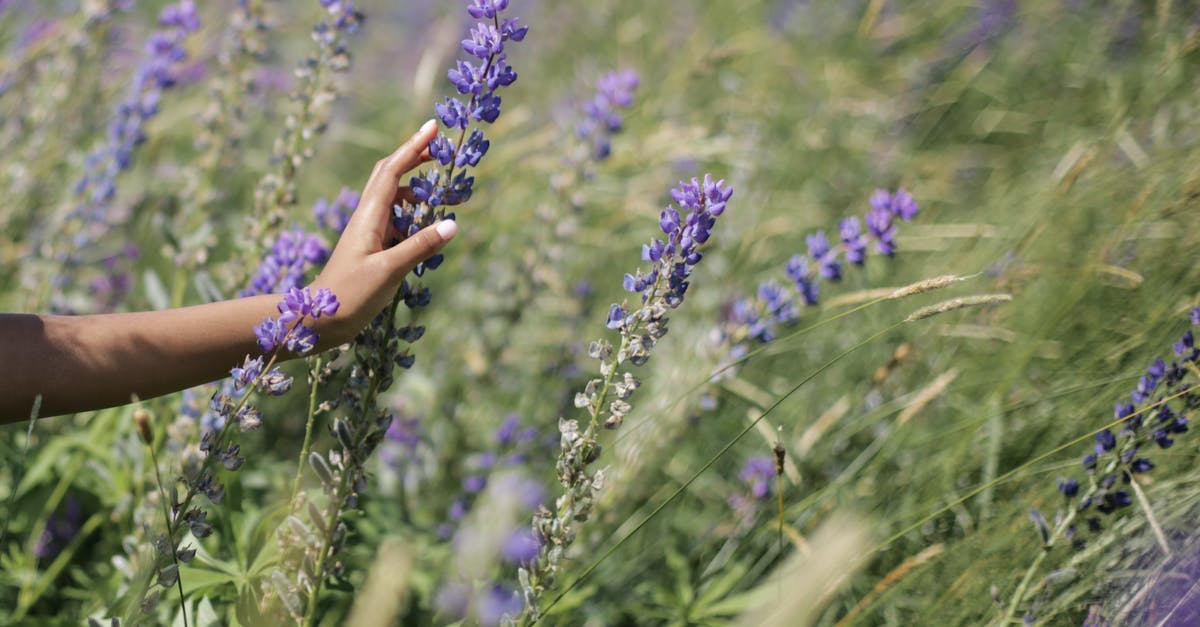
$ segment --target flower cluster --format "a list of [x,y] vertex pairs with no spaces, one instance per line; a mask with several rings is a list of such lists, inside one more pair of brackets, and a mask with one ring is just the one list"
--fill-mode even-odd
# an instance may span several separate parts
[[[344,38],[356,33],[364,18],[351,0],[318,0],[329,18],[314,25],[311,34],[317,49],[296,68],[298,84],[292,96],[299,108],[285,117],[283,129],[273,148],[272,160],[278,169],[263,176],[255,188],[255,218],[244,232],[242,247],[252,258],[259,249],[261,239],[286,218],[286,208],[296,203],[296,182],[300,166],[313,155],[315,142],[328,127],[332,105],[340,94],[334,76],[350,70],[351,57]],[[242,283],[241,277],[235,277],[234,284]]]
[[187,529],[200,540],[214,531],[207,519],[207,511],[192,504],[196,496],[202,493],[212,505],[219,505],[225,497],[225,487],[214,471],[218,462],[226,471],[237,471],[245,461],[238,444],[231,442],[232,429],[235,424],[241,432],[257,430],[263,424],[261,411],[248,402],[256,390],[278,396],[291,389],[292,379],[275,366],[284,347],[299,353],[310,351],[318,339],[312,327],[304,324],[306,320],[333,315],[340,305],[331,291],[293,288],[278,304],[279,318],[267,318],[253,329],[259,345],[268,356],[246,356],[242,365],[230,369],[233,393],[217,392],[209,404],[220,427],[204,432],[199,447],[202,456],[185,465],[179,479],[187,487],[182,497],[169,503],[168,536],[156,539],[158,583],[165,588],[174,585],[179,575],[178,562],[189,562],[195,555],[196,550],[181,546],[183,530]]
[[238,0],[228,11],[226,32],[212,60],[206,65],[209,76],[207,91],[210,97],[199,117],[199,125],[193,142],[199,153],[189,167],[183,170],[184,183],[174,202],[165,208],[167,227],[176,237],[164,244],[164,251],[179,268],[187,270],[206,266],[210,253],[217,243],[216,232],[227,226],[224,212],[212,211],[212,205],[224,196],[225,190],[219,189],[224,174],[242,166],[237,153],[249,132],[250,122],[263,108],[253,102],[264,93],[258,76],[268,55],[271,24],[266,15],[266,0]]
[[[447,510],[447,521],[438,527],[437,534],[445,539],[451,537],[456,527],[471,511],[476,498],[487,486],[491,475],[513,469],[524,463],[541,438],[536,428],[521,428],[519,416],[510,413],[503,421],[494,434],[494,449],[470,456],[466,459],[464,465],[470,472],[462,480],[463,493],[453,500]],[[524,527],[513,532],[506,542],[505,558],[514,563],[521,563],[531,558],[528,552],[537,550],[536,543],[530,548],[532,538],[528,535],[528,529]],[[541,502],[539,498],[529,509],[531,510]]]
[[358,205],[360,198],[359,193],[347,187],[343,187],[334,201],[330,202],[323,198],[318,199],[313,207],[313,213],[316,220],[319,225],[340,235],[348,224],[351,216]]
[[[1132,504],[1135,475],[1154,469],[1154,464],[1146,455],[1146,447],[1152,444],[1164,449],[1172,446],[1176,436],[1189,430],[1188,414],[1200,404],[1200,396],[1183,383],[1187,373],[1200,356],[1200,350],[1196,349],[1193,331],[1187,330],[1174,346],[1175,360],[1169,364],[1160,358],[1154,360],[1140,378],[1130,397],[1130,402],[1119,403],[1114,406],[1114,416],[1122,427],[1118,434],[1107,428],[1096,433],[1093,451],[1084,456],[1082,464],[1087,474],[1087,487],[1083,486],[1074,477],[1058,478],[1057,487],[1069,503],[1079,498],[1074,514],[1084,516],[1089,531],[1096,532],[1102,528],[1100,515],[1108,515]],[[1087,542],[1078,536],[1075,525],[1069,525],[1064,533],[1078,548]],[[1190,320],[1193,325],[1200,325],[1200,307],[1190,311]]]
[[775,460],[767,457],[759,456],[750,458],[746,463],[739,474],[739,478],[748,485],[751,495],[756,499],[764,499],[770,494],[770,482],[776,475]]
[[472,122],[493,124],[501,113],[501,98],[497,93],[498,89],[512,85],[517,79],[517,75],[507,61],[504,44],[523,41],[529,27],[521,26],[518,18],[501,18],[502,13],[508,6],[508,0],[474,0],[468,7],[468,13],[479,21],[469,32],[470,37],[461,42],[462,49],[476,60],[458,60],[455,67],[448,72],[448,77],[460,95],[468,99],[449,97],[435,107],[437,115],[446,129],[459,129],[457,141],[441,133],[428,144],[429,154],[446,170],[432,169],[411,178],[410,186],[417,201],[431,208],[465,202],[472,194],[474,178],[468,175],[466,167],[476,167],[491,145],[477,126],[467,135]]
[[[323,511],[310,501],[307,508],[308,522],[320,532],[313,534],[299,516],[301,497],[293,506],[295,523],[282,526],[277,534],[283,547],[283,566],[269,582],[264,582],[266,597],[279,600],[294,619],[309,621],[314,617],[323,579],[340,571],[341,561],[336,559],[349,535],[343,514],[358,507],[358,497],[367,485],[367,461],[385,437],[393,421],[390,411],[377,405],[377,399],[393,385],[395,368],[411,368],[416,358],[408,348],[424,335],[424,326],[399,321],[401,306],[413,311],[431,303],[431,290],[406,279],[389,305],[357,336],[338,408],[346,413],[334,419],[331,428],[336,446],[326,455],[313,451],[308,460],[328,499]],[[508,0],[472,0],[467,11],[480,22],[462,43],[463,49],[481,62],[459,61],[448,77],[462,96],[470,95],[468,102],[450,97],[436,107],[444,126],[460,129],[456,144],[441,133],[429,143],[429,152],[444,170],[435,169],[412,178],[409,184],[416,202],[403,202],[392,207],[395,231],[402,240],[439,220],[455,217],[443,208],[469,199],[474,181],[465,170],[478,164],[491,145],[477,127],[467,134],[472,121],[493,123],[500,114],[500,99],[495,90],[513,83],[517,77],[505,59],[504,44],[522,40],[528,31],[513,18],[500,18]],[[417,278],[438,267],[444,258],[439,253],[413,269]],[[317,219],[334,228],[345,227],[342,220],[326,212]],[[322,2],[331,9],[348,7],[349,2]],[[351,204],[348,195],[342,205]]]
[[746,341],[770,342],[775,338],[778,326],[784,326],[796,320],[800,304],[815,307],[819,302],[821,280],[840,281],[847,265],[863,266],[872,249],[879,254],[890,256],[896,251],[896,220],[909,221],[919,213],[919,206],[906,190],[900,188],[893,192],[878,189],[870,199],[870,208],[861,221],[856,217],[848,217],[839,223],[839,241],[833,244],[822,230],[806,236],[807,254],[795,254],[785,265],[785,275],[795,287],[795,295],[789,295],[775,280],[761,283],[756,298],[736,300],[728,309],[719,334],[721,341],[731,346],[731,357],[736,360],[748,350]]
[[590,420],[585,428],[575,420],[559,419],[560,448],[556,471],[564,493],[556,500],[554,512],[542,506],[534,516],[533,529],[539,544],[538,558],[525,562],[518,572],[528,610],[535,618],[539,615],[541,594],[553,585],[559,564],[578,533],[576,527],[589,519],[596,495],[604,484],[604,472],[589,468],[599,457],[598,427],[617,429],[632,408],[628,401],[641,382],[622,366],[644,364],[658,340],[667,334],[668,312],[682,304],[693,267],[704,257],[699,247],[708,241],[717,217],[723,213],[734,190],[706,174],[703,181],[694,178],[670,191],[681,210],[671,205],[660,214],[659,225],[666,239],[655,239],[642,247],[642,260],[652,264],[649,269],[624,276],[625,289],[640,296],[641,305],[634,310],[623,304],[611,305],[606,326],[619,332],[622,340],[616,349],[604,339],[589,345],[589,356],[599,361],[601,378],[591,379],[575,398],[575,407],[587,410]]
[[330,254],[326,244],[319,236],[296,229],[288,231],[281,232],[272,246],[271,250],[260,264],[248,287],[238,293],[242,297],[292,290],[304,282],[308,271],[323,264]]
[[[144,129],[147,120],[157,115],[163,91],[176,84],[181,62],[188,58],[185,44],[188,36],[199,29],[200,21],[192,0],[183,0],[162,8],[159,19],[160,29],[153,32],[144,45],[144,56],[135,70],[125,98],[115,106],[104,144],[86,157],[84,173],[74,187],[80,200],[66,220],[70,240],[58,257],[67,269],[56,276],[54,285],[60,292],[72,289],[71,281],[84,261],[79,255],[92,250],[111,229],[119,226],[126,218],[113,211],[111,206],[116,194],[117,175],[131,167],[135,149],[146,141]],[[128,281],[114,275],[120,273],[119,263],[101,265],[103,275],[95,280],[97,285],[128,286]],[[111,311],[124,299],[125,289],[114,292],[100,308]],[[50,305],[57,311],[70,311],[73,307],[60,299]]]
[[[643,307],[640,320],[630,316],[624,306],[614,304],[610,308],[607,324],[608,328],[623,331],[640,322],[647,322],[647,333],[631,344],[629,356],[634,366],[643,363],[653,345],[658,328],[655,324],[667,309],[673,309],[681,304],[689,284],[688,279],[692,269],[702,258],[703,253],[697,248],[708,240],[717,217],[722,214],[734,190],[724,187],[724,180],[714,181],[707,174],[702,182],[694,178],[690,184],[681,182],[679,187],[671,190],[672,197],[685,213],[670,205],[661,213],[659,224],[667,239],[655,239],[642,247],[642,260],[653,264],[650,270],[643,274],[641,270],[624,276],[623,285],[626,291],[640,294]],[[652,301],[660,303],[664,309],[661,313],[650,310]]]
[[605,160],[611,153],[610,137],[622,129],[622,120],[618,109],[633,106],[633,93],[639,84],[639,75],[630,68],[606,73],[598,79],[595,95],[582,106],[585,117],[577,122],[575,130],[576,136],[590,145],[591,157],[597,161]]
[[540,547],[528,528],[519,522],[527,513],[540,505],[545,497],[544,491],[538,483],[516,471],[506,470],[497,474],[480,496],[476,507],[465,520],[453,538],[455,577],[441,586],[435,596],[435,604],[442,618],[453,620],[471,617],[481,625],[494,626],[519,615],[523,607],[522,598],[503,584],[495,582],[490,577],[498,561],[512,562],[533,559]]
[[292,288],[285,294],[284,299],[276,306],[280,313],[278,317],[268,317],[254,327],[254,332],[260,348],[266,353],[286,345],[288,350],[299,355],[307,354],[315,347],[318,337],[313,326],[302,325],[303,320],[310,317],[314,320],[333,315],[337,312],[340,304],[330,290],[326,288],[319,289],[314,295],[309,288]]

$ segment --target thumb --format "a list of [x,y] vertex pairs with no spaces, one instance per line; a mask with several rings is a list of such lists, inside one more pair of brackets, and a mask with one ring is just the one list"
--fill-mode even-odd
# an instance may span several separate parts
[[457,224],[453,219],[442,220],[419,231],[398,244],[379,253],[384,256],[388,266],[400,277],[407,275],[416,265],[432,256],[442,249],[457,234]]

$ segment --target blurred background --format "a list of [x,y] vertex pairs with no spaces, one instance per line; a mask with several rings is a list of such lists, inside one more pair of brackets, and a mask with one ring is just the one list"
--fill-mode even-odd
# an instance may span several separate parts
[[[494,624],[521,607],[517,570],[534,506],[555,500],[559,417],[584,419],[572,399],[597,372],[586,346],[604,336],[609,304],[628,300],[621,277],[633,272],[677,181],[710,172],[736,190],[664,338],[645,367],[625,425],[602,436],[606,485],[564,564],[545,624],[867,624],[1191,624],[1200,617],[1189,595],[1200,571],[1194,525],[1200,491],[1194,435],[1148,453],[1156,468],[1138,477],[1146,497],[1072,537],[1059,524],[1076,505],[1055,489],[1059,478],[1089,479],[1080,461],[1157,356],[1170,361],[1199,296],[1200,108],[1194,81],[1200,43],[1200,4],[1189,0],[1113,0],[552,2],[512,0],[508,11],[531,29],[507,54],[520,79],[507,91],[471,201],[455,209],[461,230],[438,271],[421,278],[435,299],[418,317],[427,330],[387,398],[395,420],[378,452],[338,579],[322,596],[323,624],[346,623],[377,555],[400,564],[402,589],[374,593],[396,601],[380,624]],[[374,163],[410,135],[454,88],[445,78],[473,21],[460,0],[355,1],[366,17],[314,84],[301,78],[327,7],[318,2],[260,2],[262,24],[238,24],[241,2],[206,2],[136,147],[109,196],[80,213],[80,182],[120,116],[162,3],[0,2],[0,131],[4,234],[0,241],[0,302],[6,312],[156,309],[234,297],[271,245],[245,235],[263,214],[263,181],[274,173],[294,188],[266,233],[296,228],[336,241],[313,207],[363,185]],[[144,513],[154,470],[125,407],[10,426],[0,432],[0,496],[7,504],[0,552],[0,617],[10,624],[79,624],[77,617],[114,617],[128,602],[133,538],[162,521]],[[241,438],[247,459],[196,562],[180,571],[194,623],[250,624],[262,583],[277,566],[270,554],[304,435],[308,392],[263,401],[264,427]],[[906,190],[921,210],[896,226],[894,255],[876,252],[822,281],[816,305],[795,293],[787,262],[808,255],[819,230],[837,245],[848,216],[868,222],[875,192]],[[148,402],[161,432],[191,428],[208,397],[184,393]],[[1011,302],[964,309],[893,327],[919,307],[981,292],[1012,294]],[[939,291],[879,302],[896,287],[948,273],[969,278]],[[614,71],[637,74],[627,106],[611,95]],[[196,447],[185,438],[158,456],[166,468]],[[770,309],[770,282],[787,293],[789,316]],[[179,621],[166,593],[154,621]],[[783,618],[755,614],[797,598]],[[298,160],[278,156],[299,135]],[[317,449],[332,438],[320,421]],[[304,389],[304,364],[290,370]]]

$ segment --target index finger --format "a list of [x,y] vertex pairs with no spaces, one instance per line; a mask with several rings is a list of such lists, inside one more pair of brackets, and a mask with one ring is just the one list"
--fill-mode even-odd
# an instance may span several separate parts
[[375,241],[381,241],[386,229],[387,219],[391,212],[392,205],[396,199],[401,178],[405,173],[429,159],[427,151],[428,144],[436,135],[438,126],[436,120],[432,119],[424,124],[412,137],[391,154],[378,161],[365,187],[357,209],[352,216],[346,230],[375,237]]

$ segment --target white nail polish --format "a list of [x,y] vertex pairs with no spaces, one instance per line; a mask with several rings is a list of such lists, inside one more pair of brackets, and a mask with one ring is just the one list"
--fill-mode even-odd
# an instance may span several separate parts
[[450,219],[446,219],[438,223],[435,228],[442,240],[447,241],[454,237],[457,232],[457,225],[455,221]]

